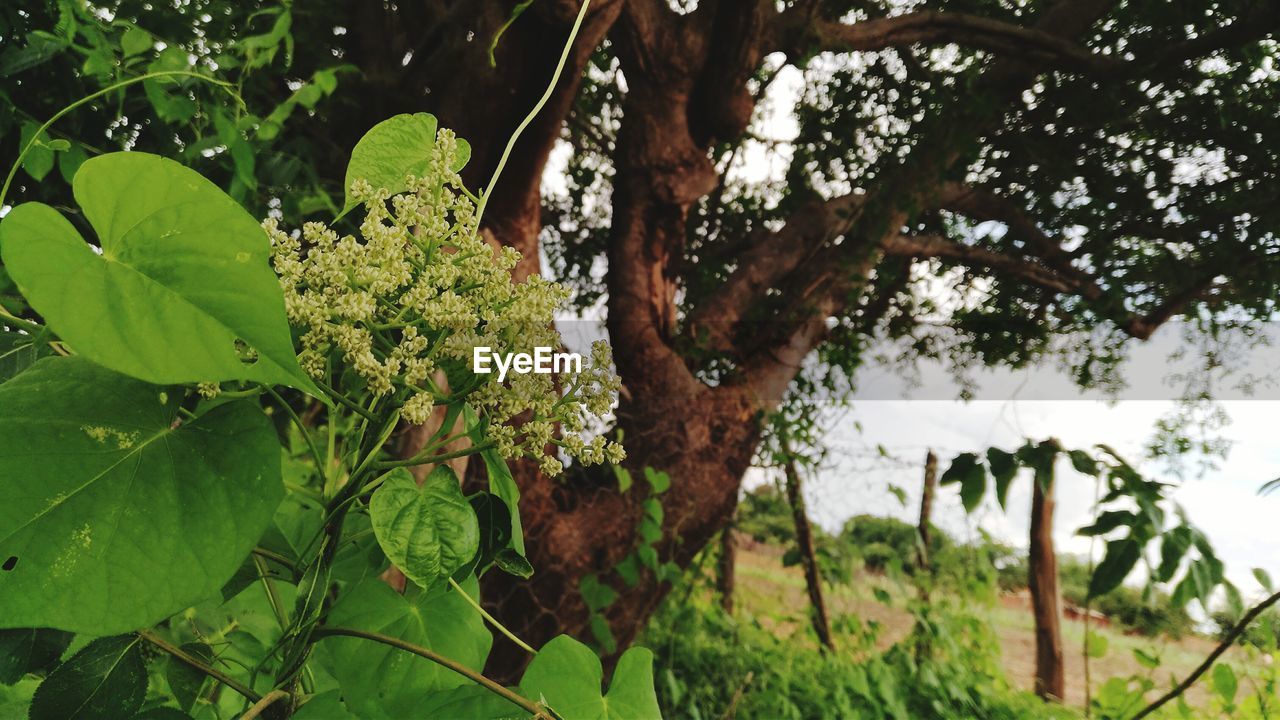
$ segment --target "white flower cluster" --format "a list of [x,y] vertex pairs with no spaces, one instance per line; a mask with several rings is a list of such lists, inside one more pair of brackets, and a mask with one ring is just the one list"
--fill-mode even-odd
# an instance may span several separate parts
[[[289,322],[303,331],[299,359],[304,370],[319,381],[341,376],[345,368],[356,373],[374,396],[391,398],[407,422],[425,423],[435,405],[450,402],[461,395],[477,413],[489,419],[488,434],[504,457],[537,456],[543,471],[555,475],[563,468],[557,458],[544,453],[553,444],[584,464],[622,461],[622,447],[599,436],[587,441],[582,435],[590,418],[607,414],[621,384],[612,371],[608,345],[598,342],[582,372],[564,374],[511,374],[501,383],[494,374],[469,373],[473,347],[488,346],[496,353],[527,353],[538,347],[561,345],[553,323],[553,311],[568,297],[565,288],[536,276],[516,285],[510,276],[521,255],[509,246],[496,251],[477,235],[475,204],[452,167],[457,143],[451,131],[440,130],[425,176],[406,178],[407,192],[394,196],[363,181],[352,183],[351,194],[363,203],[366,214],[357,236],[341,236],[322,223],[306,223],[300,233],[286,234],[272,218],[263,223],[273,245],[273,265],[281,280]],[[438,386],[439,370],[454,380],[455,388]],[[554,437],[557,422],[563,433]]]

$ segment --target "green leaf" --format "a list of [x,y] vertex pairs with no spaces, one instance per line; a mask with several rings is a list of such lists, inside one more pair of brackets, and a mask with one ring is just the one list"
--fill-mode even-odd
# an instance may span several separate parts
[[1091,658],[1102,658],[1107,652],[1109,647],[1109,643],[1106,637],[1095,632],[1089,630],[1085,640],[1086,654]]
[[30,720],[98,720],[102,718],[130,718],[139,710],[145,697],[147,685],[146,666],[139,648],[140,638],[131,634],[94,640],[56,669],[38,688],[33,698],[29,716]]
[[313,696],[305,703],[291,716],[293,720],[360,720],[357,716],[351,713],[343,701],[341,690],[331,690]]
[[469,502],[476,515],[479,526],[479,544],[474,559],[470,564],[472,570],[487,568],[495,559],[498,553],[509,547],[511,540],[511,531],[510,513],[500,498],[492,493],[480,492],[469,497]]
[[603,670],[599,659],[588,647],[568,636],[559,635],[542,647],[525,672],[520,685],[521,694],[528,698],[541,699],[564,720],[642,720],[662,717],[655,694],[652,670],[653,655],[648,649],[636,647],[625,652],[618,661],[609,691],[602,695]]
[[1273,586],[1271,578],[1268,572],[1262,568],[1254,568],[1252,571],[1255,578],[1264,590],[1271,592]]
[[55,139],[46,143],[46,147],[55,152],[63,152],[69,150],[71,147],[71,143],[65,139]]
[[[175,699],[180,707],[185,710],[190,710],[209,676],[172,656],[167,661],[165,674],[166,680]],[[191,642],[179,646],[184,652],[209,664],[213,663],[214,655],[211,646],[201,642]]]
[[650,486],[651,491],[655,494],[660,494],[664,493],[670,488],[671,480],[669,476],[666,472],[656,470],[650,467],[645,467],[644,472],[645,477]]
[[1131,538],[1109,541],[1103,561],[1096,567],[1089,583],[1089,597],[1096,597],[1106,594],[1120,585],[1136,564],[1141,555],[1141,545]]
[[1007,496],[1010,485],[1017,472],[1018,464],[1014,454],[992,447],[987,450],[987,463],[993,477],[997,501],[1002,509],[1006,507]]
[[121,39],[121,48],[126,58],[146,52],[153,47],[154,41],[150,33],[136,26],[131,26],[123,35]]
[[[476,684],[468,684],[433,694],[417,708],[415,717],[428,718],[465,718],[473,720],[504,719],[523,718],[528,714],[517,706],[486,688]],[[322,720],[318,715],[315,720]]]
[[29,673],[43,673],[56,664],[72,640],[72,634],[57,630],[26,628],[0,630],[0,684],[13,685]]
[[[508,508],[511,519],[511,548],[519,555],[523,557],[525,550],[523,534],[519,511],[520,490],[514,479],[506,462],[495,448],[479,453],[487,472],[489,492],[501,498]],[[464,405],[463,412],[464,423],[473,442],[478,445],[487,442],[480,419],[469,406]]]
[[1148,669],[1153,669],[1159,667],[1161,663],[1158,657],[1140,648],[1133,648],[1133,655],[1140,665]]
[[974,453],[963,453],[956,456],[940,479],[940,483],[944,485],[960,482],[960,492],[963,505],[967,512],[972,512],[979,504],[986,487],[986,471]]
[[1156,579],[1160,582],[1167,582],[1172,579],[1191,544],[1191,538],[1190,529],[1185,526],[1180,526],[1163,535],[1161,543],[1161,562],[1156,572]]
[[151,625],[203,599],[216,596],[267,527],[283,493],[280,471],[280,448],[270,422],[254,402],[236,401],[220,405],[193,421],[176,423],[181,390],[166,390],[118,375],[79,357],[45,358],[0,388],[0,520],[0,627],[49,627],[98,635],[126,631]]
[[0,249],[5,267],[31,304],[76,352],[104,366],[156,384],[235,380],[286,384],[320,396],[296,362],[279,283],[268,264],[269,241],[257,222],[212,183],[176,162],[144,153],[111,153],[86,161],[74,179],[74,195],[100,238],[102,253],[98,255],[59,212],[41,203],[27,203],[14,208],[0,224]]
[[613,604],[618,598],[617,592],[611,587],[600,582],[594,574],[590,574],[583,577],[579,585],[580,592],[588,608],[594,612],[602,610]]
[[[482,669],[492,644],[492,638],[479,614],[456,592],[439,585],[412,598],[398,594],[379,579],[370,579],[357,585],[342,596],[330,614],[327,624],[383,633],[432,650],[478,671]],[[446,668],[402,650],[361,638],[329,637],[319,644],[327,648],[332,659],[332,672],[343,690],[344,700],[353,713],[366,718],[394,718],[421,717],[418,708],[433,693],[469,684],[467,679]],[[468,594],[478,597],[477,582],[472,577],[462,584]]]
[[1238,690],[1238,679],[1230,666],[1224,663],[1219,663],[1214,666],[1212,673],[1212,686],[1224,703],[1231,704],[1234,700]]
[[[29,148],[26,155],[23,159],[22,167],[25,172],[37,181],[42,181],[47,174],[53,169],[55,159],[53,150],[48,147],[49,138],[47,133],[41,133],[36,143]],[[20,135],[20,148],[26,149],[39,128],[38,124],[31,122],[23,124]]]
[[527,579],[534,574],[534,569],[525,557],[511,548],[504,548],[495,557],[495,564],[505,572],[514,576]]
[[[343,215],[358,204],[349,194],[353,181],[360,179],[366,180],[375,188],[382,188],[395,195],[406,190],[405,180],[407,175],[423,176],[427,173],[437,133],[437,119],[428,113],[398,114],[375,125],[357,143],[352,151],[345,178],[344,191],[346,197]],[[458,156],[452,171],[460,170],[470,158],[470,148],[466,141],[458,139]]]
[[619,465],[613,465],[612,467],[618,481],[619,491],[625,494],[633,484],[633,479],[631,473],[626,468]]
[[1130,511],[1108,511],[1103,513],[1090,525],[1080,529],[1075,534],[1086,537],[1094,537],[1103,535],[1121,526],[1131,526],[1138,520],[1138,516]]
[[23,333],[0,330],[0,383],[4,382],[30,367],[40,358],[51,354],[48,344],[40,338]]
[[436,467],[420,486],[405,468],[393,469],[373,494],[370,504],[370,516],[375,534],[386,555],[410,579],[425,589],[450,575],[474,558],[479,548],[479,527],[475,513],[461,491],[458,478],[450,466],[442,464]]
[[1083,450],[1071,450],[1068,454],[1071,464],[1076,471],[1083,474],[1096,477],[1098,473],[1098,462]]
[[72,183],[75,175],[83,163],[87,161],[88,156],[84,148],[79,144],[75,144],[70,146],[67,151],[59,154],[57,158],[59,173],[68,184]]

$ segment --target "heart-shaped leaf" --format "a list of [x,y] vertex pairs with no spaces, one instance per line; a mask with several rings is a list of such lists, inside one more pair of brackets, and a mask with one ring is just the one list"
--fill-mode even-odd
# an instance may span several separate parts
[[[340,597],[326,624],[382,633],[434,651],[478,671],[483,668],[493,640],[480,615],[453,589],[442,584],[429,591],[400,595],[380,580],[370,579],[360,583]],[[469,684],[466,678],[437,664],[400,649],[361,638],[333,637],[324,639],[319,647],[328,651],[333,676],[339,681],[347,707],[362,718],[436,717],[422,712],[423,704],[437,692]],[[460,584],[468,594],[478,598],[478,584],[473,576]]]
[[74,196],[98,235],[101,252],[96,252],[61,213],[39,202],[16,206],[0,224],[0,251],[6,268],[31,305],[76,352],[101,365],[136,378],[159,384],[239,380],[288,385],[319,395],[296,361],[278,281],[268,264],[269,240],[256,221],[227,195],[197,173],[170,160],[141,152],[106,154],[85,162],[74,177]]
[[661,717],[653,682],[652,668],[653,654],[648,649],[636,647],[625,652],[618,661],[608,693],[602,694],[603,671],[599,658],[588,647],[568,636],[560,635],[541,648],[525,672],[520,685],[521,694],[529,698],[543,701],[564,720],[639,720]]
[[419,486],[409,472],[401,468],[391,471],[373,495],[370,502],[370,516],[377,539],[389,559],[404,572],[405,576],[426,589],[438,580],[451,575],[474,558],[479,546],[479,527],[475,512],[461,491],[458,476],[446,465],[439,465]]
[[[343,215],[358,204],[350,195],[352,183],[357,180],[366,180],[373,188],[382,188],[394,194],[406,191],[405,179],[407,175],[424,176],[427,172],[437,136],[437,120],[433,115],[426,113],[396,115],[377,124],[360,139],[352,151],[346,174],[344,191],[346,195]],[[453,171],[459,171],[470,158],[470,145],[464,140],[458,139]]]
[[0,627],[48,627],[98,635],[147,627],[203,599],[215,597],[265,530],[284,492],[280,471],[280,448],[270,422],[254,402],[236,401],[218,406],[190,422],[176,423],[180,390],[166,390],[119,375],[78,357],[45,358],[0,387],[0,535]]

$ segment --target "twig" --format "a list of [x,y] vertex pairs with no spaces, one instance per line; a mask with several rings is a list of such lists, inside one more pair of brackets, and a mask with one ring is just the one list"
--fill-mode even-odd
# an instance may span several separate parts
[[493,190],[519,137],[550,99],[559,81],[567,60],[590,4],[590,0],[584,0],[571,29],[556,68],[544,93],[512,134],[495,168],[487,186],[483,190],[475,215],[475,227],[479,228],[489,199],[493,195]]
[[742,683],[735,692],[725,712],[722,716],[721,720],[733,720],[736,714],[736,708],[744,695],[747,688],[754,678],[754,671],[749,671],[745,677]]
[[242,715],[240,720],[254,720],[254,718],[258,718],[265,709],[278,700],[289,698],[291,694],[281,689],[275,689],[269,692],[251,707],[246,713]]
[[365,639],[384,644],[406,651],[427,659],[466,677],[528,712],[533,713],[535,720],[554,720],[554,715],[543,705],[523,697],[480,673],[456,661],[438,654],[431,650],[394,637],[375,632],[341,627],[317,627],[312,634],[316,639],[331,636],[345,636]]
[[1206,672],[1211,668],[1219,656],[1223,654],[1259,615],[1280,600],[1280,592],[1277,592],[1251,608],[1220,643],[1194,671],[1167,693],[1133,716],[1131,720],[1138,720],[1149,715],[1187,690]]
[[256,702],[262,699],[261,695],[253,690],[220,671],[204,663],[150,631],[144,630],[137,633],[139,637],[176,658],[182,662],[231,688],[251,701]]
[[515,644],[531,654],[537,654],[536,650],[513,633],[491,615],[451,577],[448,581],[452,588],[490,624]]

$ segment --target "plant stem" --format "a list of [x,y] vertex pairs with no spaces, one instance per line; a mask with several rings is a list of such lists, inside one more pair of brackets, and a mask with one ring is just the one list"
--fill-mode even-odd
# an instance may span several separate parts
[[149,73],[133,78],[115,83],[108,87],[83,97],[64,107],[38,128],[26,145],[22,149],[12,165],[0,190],[0,207],[4,204],[8,191],[17,172],[27,154],[38,142],[41,135],[58,120],[73,110],[98,98],[125,87],[151,79],[166,77],[190,77],[208,82],[224,89],[236,99],[238,104],[243,104],[240,96],[233,91],[230,83],[190,71],[173,70]]
[[317,465],[317,472],[325,473],[325,460],[319,451],[310,433],[301,419],[292,408],[274,388],[265,385],[266,391],[286,412],[301,434],[311,454]]
[[245,714],[241,716],[240,720],[252,720],[260,716],[265,709],[278,700],[289,698],[291,694],[281,689],[275,689],[269,692],[251,707]]
[[180,661],[196,669],[229,687],[252,702],[256,702],[262,699],[261,695],[253,690],[220,671],[208,665],[165,640],[150,631],[142,630],[137,633],[139,637],[176,658]]
[[314,381],[318,387],[331,397],[347,408],[355,412],[367,420],[375,423],[379,419],[364,408],[322,381]]
[[591,0],[584,0],[563,49],[554,73],[543,94],[533,108],[526,116],[512,134],[488,183],[484,189],[476,212],[475,227],[479,229],[487,203],[511,153],[515,144],[522,133],[547,103],[558,83],[566,62],[589,6]]
[[496,447],[496,443],[489,442],[452,452],[425,458],[417,457],[401,460],[396,460],[377,462],[371,465],[372,469],[380,470],[425,464],[436,464],[450,459],[483,452]]
[[1218,658],[1230,648],[1238,638],[1259,615],[1280,600],[1280,592],[1276,592],[1249,610],[1197,668],[1167,693],[1133,716],[1130,720],[1139,720],[1146,717],[1190,688],[1198,678],[1210,669]]
[[270,560],[288,568],[296,574],[298,569],[295,563],[283,555],[261,547],[256,547],[250,552],[265,559]]
[[531,654],[537,654],[536,650],[518,637],[492,616],[453,579],[449,577],[448,582],[464,599],[470,605],[491,625],[514,643]]
[[42,325],[11,314],[2,307],[0,307],[0,319],[4,324],[13,326],[25,331],[33,335],[37,334],[44,329]]
[[541,704],[525,698],[470,668],[456,661],[440,655],[429,649],[384,634],[350,628],[336,627],[320,627],[315,629],[313,635],[318,638],[329,636],[345,636],[365,639],[385,644],[414,654],[443,666],[473,681],[528,712],[532,713],[535,719],[550,720],[554,718],[549,709]]

